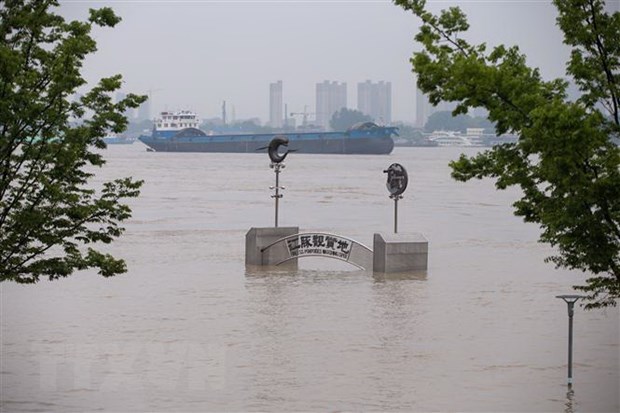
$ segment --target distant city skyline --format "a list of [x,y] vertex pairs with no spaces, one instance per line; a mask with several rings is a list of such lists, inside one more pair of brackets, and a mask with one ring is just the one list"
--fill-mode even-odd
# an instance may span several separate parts
[[[315,85],[315,112],[308,112],[309,105],[305,105],[303,111],[294,113],[287,111],[287,104],[284,92],[284,82],[280,80],[269,83],[269,94],[268,98],[269,118],[265,119],[255,115],[239,119],[238,121],[252,120],[271,127],[280,128],[284,126],[295,127],[297,122],[294,116],[303,116],[301,126],[306,122],[329,129],[329,123],[334,113],[342,108],[355,109],[369,116],[376,122],[383,124],[390,124],[401,120],[392,120],[391,115],[392,106],[391,99],[391,82],[383,80],[377,82],[368,79],[357,84],[356,97],[357,106],[353,107],[348,98],[346,82],[342,82],[326,80]],[[431,114],[441,111],[452,111],[457,104],[449,102],[443,102],[436,106],[431,105],[426,96],[415,85],[414,89],[415,101],[415,116],[413,122],[406,122],[422,129]],[[157,118],[160,112],[150,114],[151,106],[148,100],[137,109],[125,111],[125,115],[131,120],[140,121]],[[223,123],[227,123],[226,115],[226,101],[222,101],[221,113],[207,116],[198,113],[199,118],[205,120],[221,119]],[[471,116],[486,116],[487,112],[480,107],[469,112]],[[115,94],[116,102],[122,99],[127,95],[120,91]],[[236,123],[234,114],[229,123]],[[165,109],[168,110],[186,110],[186,108]]]
[[[349,104],[356,102],[355,85],[368,79],[386,80],[392,83],[392,121],[415,122],[415,79],[409,58],[422,47],[413,39],[420,24],[419,19],[388,1],[356,2],[326,1],[278,2],[251,1],[243,2],[166,2],[104,1],[90,2],[61,0],[59,12],[68,19],[86,20],[91,7],[112,7],[122,20],[115,28],[95,28],[92,33],[97,42],[97,52],[87,58],[82,72],[91,88],[98,79],[121,72],[124,80],[122,93],[150,94],[150,117],[163,110],[194,110],[203,118],[219,117],[224,99],[239,120],[258,117],[265,123],[269,118],[269,93],[266,84],[282,79],[289,112],[304,112],[304,106],[315,112],[315,85],[326,79],[334,79],[348,84],[347,97]],[[427,3],[432,12],[457,5],[467,12],[471,28],[465,37],[473,43],[487,42],[489,49],[497,44],[518,45],[531,65],[540,68],[542,76],[547,79],[564,76],[569,52],[555,23],[556,11],[550,2],[514,1],[504,2],[443,1]],[[85,93],[86,87],[76,92]]]
[[[315,85],[315,112],[307,112],[307,104],[302,112],[293,113],[292,115],[303,115],[306,121],[312,121],[319,126],[328,129],[331,118],[335,112],[343,108],[354,109],[347,98],[347,83],[325,80]],[[357,110],[371,117],[377,122],[384,124],[391,123],[392,104],[391,99],[391,82],[382,80],[374,83],[371,79],[357,84]],[[279,80],[269,84],[269,110],[270,116],[267,125],[278,128],[291,123],[288,116],[292,114],[287,111],[283,114],[282,109],[287,106],[283,82]],[[310,118],[311,114],[315,118]]]

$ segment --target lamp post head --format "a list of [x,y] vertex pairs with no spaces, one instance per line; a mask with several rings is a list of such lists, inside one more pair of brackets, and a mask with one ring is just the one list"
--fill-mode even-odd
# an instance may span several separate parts
[[284,152],[280,152],[280,147],[283,146],[288,149],[289,141],[288,137],[284,135],[276,135],[270,142],[268,146],[260,147],[255,150],[262,150],[267,149],[270,160],[272,165],[281,164],[289,153],[296,150],[287,150]]
[[566,302],[568,307],[568,316],[572,318],[574,312],[573,308],[576,301],[580,299],[585,298],[585,296],[579,295],[559,295],[555,298],[559,298]]
[[272,163],[277,164],[283,162],[287,155],[288,155],[289,151],[279,152],[280,146],[288,147],[289,143],[289,138],[283,135],[278,135],[271,140],[268,149],[268,154]]
[[573,304],[577,301],[582,298],[585,298],[585,296],[579,295],[559,295],[555,297],[558,298],[562,299],[568,304]]

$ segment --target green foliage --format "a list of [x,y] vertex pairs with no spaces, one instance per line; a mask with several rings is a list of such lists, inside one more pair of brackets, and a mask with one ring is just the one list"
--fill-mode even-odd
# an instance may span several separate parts
[[471,118],[467,115],[461,114],[457,116],[452,116],[451,112],[447,111],[439,111],[430,115],[424,127],[425,132],[431,132],[441,130],[458,131],[465,132]]
[[456,116],[452,116],[452,113],[448,111],[439,111],[430,115],[424,127],[426,132],[432,132],[438,130],[456,131],[465,132],[467,128],[474,128],[493,129],[493,124],[483,117],[472,117],[463,113]]
[[68,276],[76,270],[96,267],[102,276],[111,276],[126,271],[125,262],[93,249],[96,243],[109,243],[124,231],[118,224],[131,216],[131,210],[120,200],[137,196],[142,182],[126,178],[104,183],[102,190],[96,191],[91,183],[94,167],[101,167],[105,162],[98,150],[106,147],[102,139],[108,132],[120,133],[126,128],[127,120],[122,114],[126,109],[136,107],[147,98],[130,94],[122,102],[112,103],[111,94],[121,86],[121,75],[104,78],[77,102],[70,99],[86,82],[80,74],[84,57],[96,51],[96,43],[90,35],[92,25],[113,27],[120,19],[108,8],[91,10],[89,22],[66,21],[52,10],[59,2],[47,0],[7,0],[0,9],[0,281],[11,280],[22,283],[34,283],[42,276],[52,279]]
[[411,125],[400,122],[393,122],[392,126],[398,127],[398,131],[399,137],[409,140],[420,140],[424,137],[422,132],[417,128]]
[[240,133],[274,133],[274,128],[267,126],[262,126],[258,124],[253,120],[243,120],[245,121],[240,121],[228,126],[228,130]]
[[352,126],[357,123],[363,122],[372,121],[371,117],[357,110],[353,110],[345,108],[341,108],[340,110],[334,113],[330,121],[330,127],[335,131],[345,131]]
[[426,11],[424,0],[395,0],[397,4],[421,18],[423,24],[416,38],[424,47],[423,52],[415,53],[411,60],[421,90],[427,93],[431,102],[450,101],[458,103],[453,114],[466,113],[468,108],[485,107],[498,133],[512,132],[520,137],[517,143],[501,145],[472,157],[463,156],[451,164],[454,178],[461,181],[486,177],[494,178],[498,189],[519,186],[524,194],[514,205],[516,215],[523,217],[525,221],[539,224],[542,231],[540,240],[556,247],[558,254],[548,259],[558,266],[581,270],[589,274],[585,284],[575,288],[588,293],[587,308],[614,306],[620,295],[620,149],[611,142],[620,136],[618,80],[620,45],[617,40],[620,32],[620,13],[606,14],[602,0],[554,0],[559,13],[557,21],[572,52],[567,71],[581,90],[582,96],[575,103],[566,99],[567,82],[561,79],[544,82],[537,69],[531,69],[517,47],[499,46],[488,52],[485,44],[471,45],[459,36],[468,28],[465,15],[455,7],[436,16]]

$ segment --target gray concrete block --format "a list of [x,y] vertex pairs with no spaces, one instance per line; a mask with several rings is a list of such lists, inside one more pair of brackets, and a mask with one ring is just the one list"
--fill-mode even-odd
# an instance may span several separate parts
[[[280,251],[276,248],[272,248],[263,253],[263,249],[278,240],[285,237],[299,233],[299,227],[274,227],[258,228],[252,227],[246,234],[245,264],[262,266],[273,265],[281,261],[285,253],[288,257],[288,251]],[[294,262],[296,267],[296,258]]]
[[373,241],[373,271],[378,272],[386,273],[427,270],[428,265],[428,241],[421,233],[414,233],[392,234],[386,235],[375,233]]

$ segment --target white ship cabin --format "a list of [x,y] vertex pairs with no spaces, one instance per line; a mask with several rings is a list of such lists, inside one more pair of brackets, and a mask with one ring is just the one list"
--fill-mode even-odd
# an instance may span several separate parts
[[484,133],[484,128],[467,128],[466,131],[466,136],[470,143],[474,146],[484,146],[484,141],[483,137]]
[[173,131],[188,128],[199,128],[199,121],[196,114],[190,111],[183,111],[171,112],[165,111],[160,113],[160,118],[155,119],[156,129],[160,131],[171,130]]
[[463,135],[459,132],[451,131],[445,131],[435,131],[427,137],[429,140],[436,143],[441,147],[446,146],[457,146],[461,147],[466,146],[472,146],[472,142],[468,138],[468,137]]

